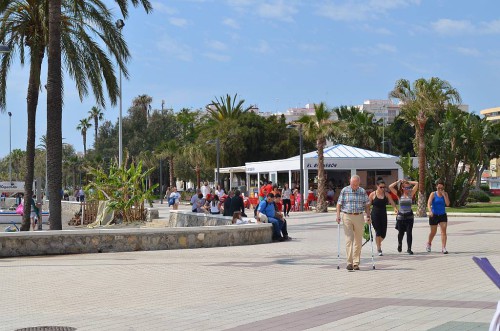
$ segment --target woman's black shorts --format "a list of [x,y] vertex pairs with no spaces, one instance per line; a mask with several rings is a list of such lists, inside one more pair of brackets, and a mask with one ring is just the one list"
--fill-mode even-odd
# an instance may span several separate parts
[[429,225],[437,225],[441,222],[447,222],[447,213],[440,215],[434,215],[431,217],[429,217]]

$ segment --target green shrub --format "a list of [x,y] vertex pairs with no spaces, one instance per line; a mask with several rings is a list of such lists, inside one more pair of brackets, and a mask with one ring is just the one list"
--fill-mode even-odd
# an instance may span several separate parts
[[485,192],[489,195],[491,195],[490,192],[489,185],[487,184],[481,184],[480,187],[481,190]]
[[487,193],[482,190],[472,190],[469,192],[469,196],[467,200],[471,202],[490,202],[490,198]]

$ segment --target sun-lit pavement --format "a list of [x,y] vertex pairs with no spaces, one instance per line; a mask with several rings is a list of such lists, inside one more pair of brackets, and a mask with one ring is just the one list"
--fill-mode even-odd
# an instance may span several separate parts
[[[487,256],[496,268],[500,270],[500,219],[452,217],[449,223],[449,255],[440,254],[440,237],[435,237],[433,253],[425,253],[428,226],[426,220],[419,218],[414,227],[414,256],[396,252],[395,218],[390,217],[388,236],[383,245],[384,256],[375,258],[376,270],[372,270],[370,244],[363,247],[361,271],[348,272],[342,259],[341,269],[337,270],[337,225],[333,223],[333,213],[319,215],[309,212],[289,217],[289,231],[293,241],[265,245],[183,250],[0,259],[0,331],[37,326],[64,326],[87,330],[344,330],[457,330],[487,329],[500,296],[500,292],[472,260],[472,256]],[[160,215],[166,215],[169,211],[161,205]],[[346,256],[342,247],[341,256]]]

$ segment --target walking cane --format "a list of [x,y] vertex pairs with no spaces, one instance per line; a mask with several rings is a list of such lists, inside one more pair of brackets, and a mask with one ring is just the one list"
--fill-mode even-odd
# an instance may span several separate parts
[[375,269],[374,256],[373,245],[372,228],[371,222],[370,221],[369,226],[370,240],[371,244],[371,248],[372,264],[372,268]]

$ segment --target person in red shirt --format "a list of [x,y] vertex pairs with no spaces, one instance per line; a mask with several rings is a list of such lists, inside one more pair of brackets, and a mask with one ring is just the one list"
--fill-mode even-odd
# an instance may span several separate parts
[[273,188],[272,183],[270,180],[267,184],[262,186],[259,193],[259,200],[261,201],[265,199],[269,193],[272,193]]

